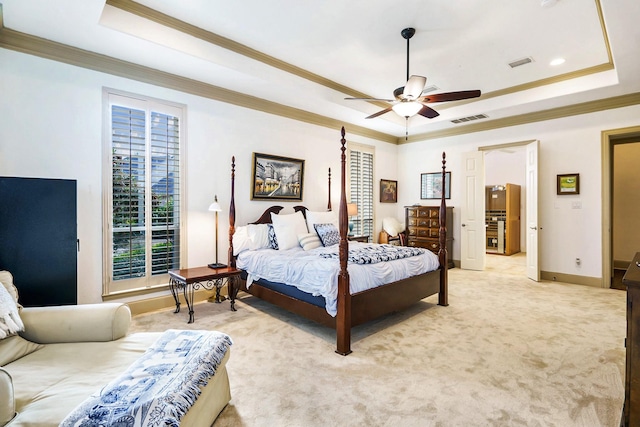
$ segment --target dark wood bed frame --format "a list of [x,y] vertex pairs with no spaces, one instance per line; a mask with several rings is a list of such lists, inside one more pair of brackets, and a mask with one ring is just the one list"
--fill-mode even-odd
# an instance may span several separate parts
[[[441,198],[439,217],[439,266],[437,270],[350,295],[349,286],[349,274],[347,270],[348,244],[347,234],[348,228],[346,190],[346,146],[344,126],[341,130],[341,191],[339,207],[339,224],[340,240],[339,247],[340,269],[338,280],[337,315],[333,317],[328,314],[325,309],[264,287],[255,282],[247,289],[246,282],[241,281],[240,289],[250,294],[304,317],[335,329],[336,333],[336,354],[347,355],[351,353],[351,328],[389,313],[400,311],[429,296],[438,293],[438,305],[448,306],[448,278],[446,242],[446,206],[444,191]],[[235,157],[232,157],[231,196],[229,219],[229,262],[232,267],[236,267],[236,260],[233,254],[233,235],[235,231]],[[271,206],[253,224],[271,223],[271,213],[277,214],[282,210],[283,206]],[[445,171],[446,157],[444,152],[442,158],[442,182],[445,182]],[[329,197],[328,210],[331,210],[330,193],[331,181],[329,168]],[[306,207],[296,205],[295,210],[305,213]]]

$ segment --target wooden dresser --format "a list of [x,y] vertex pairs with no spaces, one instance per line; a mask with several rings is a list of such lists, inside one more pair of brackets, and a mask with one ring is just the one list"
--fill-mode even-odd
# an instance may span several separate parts
[[[439,242],[439,206],[405,206],[405,223],[407,226],[407,245],[410,246],[427,248],[437,255],[440,247]],[[454,264],[452,260],[453,226],[453,207],[446,207],[446,214],[447,234],[446,243],[446,247],[448,255],[448,264],[449,268],[453,268]]]
[[640,252],[638,252],[628,268],[624,276],[623,281],[627,289],[627,326],[626,343],[625,396],[621,426],[640,426]]

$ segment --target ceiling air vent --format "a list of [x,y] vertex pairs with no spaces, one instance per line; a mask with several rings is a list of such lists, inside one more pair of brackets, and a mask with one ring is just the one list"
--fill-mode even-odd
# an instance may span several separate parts
[[531,57],[528,57],[521,59],[508,63],[508,64],[511,68],[515,68],[529,63],[533,62],[533,59]]
[[452,123],[457,124],[464,123],[480,119],[484,119],[489,117],[485,114],[477,114],[479,115],[475,115],[461,118],[453,120],[451,120]]
[[422,94],[424,94],[435,91],[439,89],[438,87],[434,85],[430,85],[430,86],[425,87],[422,92]]

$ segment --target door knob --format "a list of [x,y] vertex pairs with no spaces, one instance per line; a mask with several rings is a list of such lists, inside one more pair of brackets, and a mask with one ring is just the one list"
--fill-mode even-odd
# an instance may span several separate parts
[[465,227],[467,225],[463,223],[463,224],[460,225],[463,227]]

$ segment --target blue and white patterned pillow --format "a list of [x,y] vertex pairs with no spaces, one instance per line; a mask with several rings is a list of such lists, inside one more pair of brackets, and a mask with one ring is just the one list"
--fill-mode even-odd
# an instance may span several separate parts
[[323,224],[314,224],[314,227],[324,247],[335,245],[340,242],[340,235],[338,230],[336,226],[332,223],[327,223]]
[[278,250],[278,244],[275,231],[273,224],[267,224],[268,226],[268,236],[269,244],[271,249]]

